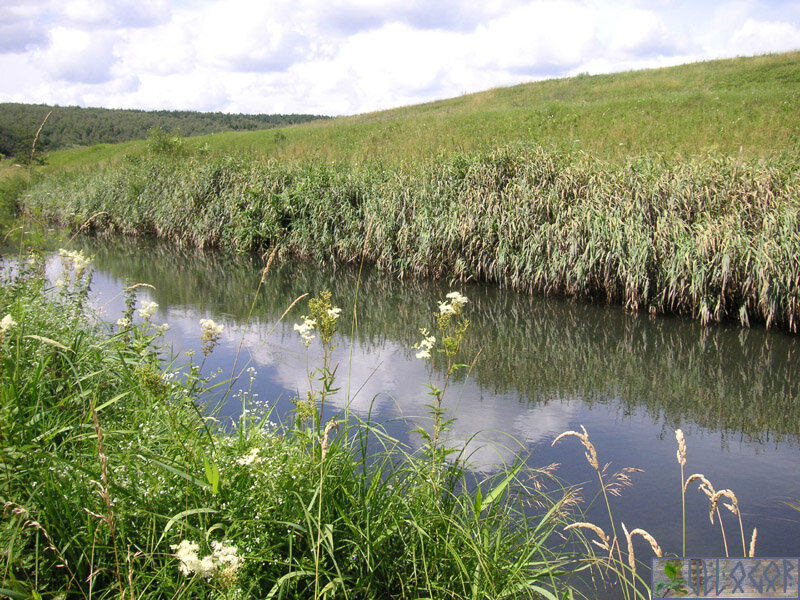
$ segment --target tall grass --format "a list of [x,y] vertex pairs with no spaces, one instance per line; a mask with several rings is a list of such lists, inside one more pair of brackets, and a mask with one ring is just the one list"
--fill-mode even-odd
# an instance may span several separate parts
[[[53,175],[35,187],[24,201],[29,214],[74,226],[103,211],[91,226],[98,231],[136,235],[155,235],[196,248],[219,246],[243,252],[275,247],[323,262],[367,260],[399,276],[424,276],[494,282],[530,292],[569,296],[620,304],[629,310],[690,315],[706,323],[734,319],[745,325],[755,321],[797,332],[800,314],[800,232],[798,222],[800,178],[794,153],[752,164],[733,157],[710,155],[703,159],[672,162],[657,158],[639,158],[619,167],[578,154],[560,156],[537,146],[514,146],[476,154],[439,155],[418,169],[392,171],[375,162],[365,164],[279,163],[248,158],[132,158],[123,165],[93,173]],[[365,246],[366,228],[371,221],[373,229]]]
[[[33,255],[3,269],[0,296],[0,428],[0,503],[0,594],[15,598],[59,596],[90,598],[267,598],[479,598],[560,597],[572,593],[563,576],[573,556],[560,550],[557,532],[569,522],[569,494],[556,483],[543,491],[534,486],[553,481],[545,474],[518,464],[493,477],[471,476],[463,460],[445,460],[440,453],[414,454],[375,425],[352,416],[335,426],[321,421],[323,399],[335,384],[335,368],[324,364],[309,377],[313,385],[292,416],[277,425],[267,406],[259,407],[243,380],[236,396],[248,410],[236,424],[218,424],[200,400],[228,386],[210,379],[193,357],[171,357],[158,345],[162,329],[152,322],[153,304],[136,307],[135,286],[129,286],[126,314],[114,325],[99,322],[85,306],[92,273],[82,253],[62,252],[63,269],[55,288],[44,275],[44,261]],[[336,312],[324,296],[309,307],[312,319],[328,314],[327,344],[335,340]],[[212,352],[220,326],[207,320],[199,329],[205,356]]]

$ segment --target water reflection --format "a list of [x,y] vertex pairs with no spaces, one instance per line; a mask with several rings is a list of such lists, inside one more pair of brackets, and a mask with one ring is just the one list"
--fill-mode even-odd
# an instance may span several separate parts
[[[800,426],[798,340],[789,334],[728,326],[707,328],[676,318],[654,318],[626,314],[619,309],[516,295],[488,287],[466,286],[471,326],[465,345],[467,357],[482,353],[471,375],[477,385],[464,394],[459,410],[471,415],[466,398],[487,395],[503,399],[493,404],[534,403],[542,407],[561,397],[579,397],[583,402],[613,404],[624,413],[645,410],[655,423],[664,423],[673,428],[687,422],[752,441],[796,440]],[[331,289],[335,303],[344,308],[341,330],[349,333],[358,272],[352,268],[329,270],[306,268],[295,257],[285,257],[274,264],[253,304],[263,262],[258,258],[180,251],[157,243],[135,249],[125,241],[107,242],[84,240],[100,269],[128,282],[145,281],[155,286],[152,296],[161,306],[221,316],[232,327],[247,322],[245,329],[236,329],[259,364],[276,365],[279,384],[289,391],[297,387],[298,346],[291,328],[306,304],[299,305],[272,334],[266,346],[262,343],[283,312],[298,295]],[[354,400],[361,409],[378,394],[397,396],[397,382],[426,382],[423,364],[415,364],[410,348],[418,336],[418,327],[432,325],[432,310],[448,290],[446,285],[412,280],[401,282],[367,271],[361,278],[357,329],[353,345],[357,360],[345,361],[353,371],[351,390],[366,382],[367,386]],[[276,360],[276,342],[287,360]]]

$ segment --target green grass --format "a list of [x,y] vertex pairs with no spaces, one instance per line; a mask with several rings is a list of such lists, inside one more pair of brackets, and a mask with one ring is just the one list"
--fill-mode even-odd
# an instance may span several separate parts
[[[796,75],[800,67],[800,52],[780,54],[721,60],[650,70],[559,79],[518,85],[425,104],[265,131],[215,134],[191,139],[188,143],[194,147],[207,145],[212,153],[247,153],[284,160],[315,160],[357,162],[377,160],[396,168],[428,158],[442,151],[483,151],[498,145],[535,142],[558,153],[580,151],[621,164],[630,156],[660,154],[669,158],[699,156],[711,152],[740,155],[750,160],[797,148],[800,143],[800,90]],[[53,168],[89,166],[99,161],[117,160],[126,153],[142,148],[142,144],[130,144],[52,153],[48,159]]]
[[[336,382],[326,362],[309,374],[309,394],[297,400],[297,410],[281,424],[250,396],[247,379],[258,375],[244,370],[231,398],[252,411],[235,423],[221,424],[207,417],[203,403],[223,399],[229,382],[216,382],[203,371],[204,356],[213,351],[215,331],[209,324],[202,356],[171,359],[159,345],[159,330],[136,310],[136,299],[129,293],[129,324],[102,324],[85,308],[91,270],[81,272],[74,254],[62,288],[49,287],[41,259],[31,256],[2,271],[0,358],[0,594],[14,598],[362,598],[538,598],[571,593],[565,570],[579,558],[563,548],[557,534],[569,521],[568,492],[548,475],[517,462],[495,476],[471,476],[463,459],[438,446],[413,453],[376,426],[346,414],[337,416],[338,428],[320,421],[321,405]],[[338,340],[325,296],[309,305],[327,349]],[[193,553],[181,551],[181,544],[197,544]],[[235,560],[217,544],[235,548]]]

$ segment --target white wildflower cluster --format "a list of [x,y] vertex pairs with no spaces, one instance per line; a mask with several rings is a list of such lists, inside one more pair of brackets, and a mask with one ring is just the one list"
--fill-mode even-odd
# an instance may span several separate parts
[[249,452],[236,460],[237,464],[244,466],[247,466],[260,463],[262,459],[259,456],[259,448],[252,448]]
[[12,318],[10,314],[6,314],[0,322],[0,343],[2,343],[5,337],[5,333],[9,330],[17,326],[17,322]]
[[203,354],[207,356],[211,352],[218,342],[221,334],[224,328],[224,324],[218,324],[210,319],[200,319],[201,331],[201,341]]
[[122,329],[126,329],[130,327],[131,323],[130,319],[126,317],[121,317],[116,321],[116,325],[120,328]]
[[334,320],[338,318],[340,314],[342,309],[337,307],[334,307],[327,310],[327,312],[328,316]]
[[423,336],[423,340],[418,343],[413,345],[412,348],[419,350],[416,354],[416,357],[422,359],[431,359],[431,351],[436,341],[435,336],[430,335],[429,331],[421,327],[420,332]]
[[71,282],[76,283],[80,282],[89,269],[93,258],[84,255],[82,251],[70,251],[63,248],[59,250],[59,255],[63,270],[62,275],[56,282],[57,287],[62,287]]
[[[312,333],[316,326],[316,320],[306,316],[302,316],[303,322],[302,324],[294,324],[294,330],[298,332],[302,342],[307,348],[315,337]],[[337,317],[338,313],[336,313]]]
[[456,314],[468,301],[468,299],[457,291],[454,291],[447,294],[445,302],[438,302],[439,310],[441,315],[452,314]]
[[4,333],[8,330],[15,327],[17,323],[10,314],[6,314],[0,322],[0,332]]
[[153,314],[159,305],[156,302],[150,301],[142,305],[142,307],[137,311],[143,320],[149,322]]
[[237,553],[237,548],[220,542],[211,541],[212,553],[201,558],[199,554],[199,544],[184,539],[180,544],[169,546],[175,552],[175,556],[180,562],[179,570],[186,577],[194,573],[207,578],[218,575],[231,579],[239,568],[241,564],[241,558]]

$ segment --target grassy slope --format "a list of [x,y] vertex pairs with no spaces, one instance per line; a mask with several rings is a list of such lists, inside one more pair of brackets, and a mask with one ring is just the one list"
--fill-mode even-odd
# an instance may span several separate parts
[[[699,155],[709,152],[742,153],[744,158],[760,157],[800,145],[800,52],[713,61],[660,69],[552,80],[496,89],[442,101],[268,131],[216,134],[191,140],[190,144],[208,144],[213,152],[247,151],[280,159],[317,157],[329,160],[360,161],[375,158],[391,163],[420,159],[443,150],[483,150],[492,145],[534,141],[556,151],[581,150],[599,158],[620,161],[633,154],[660,153],[668,156]],[[143,142],[53,153],[50,157],[51,167],[85,166],[143,148]]]

